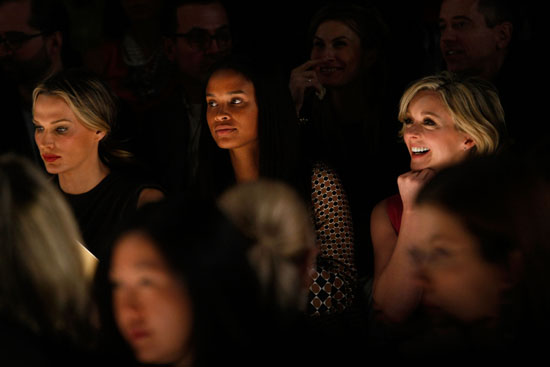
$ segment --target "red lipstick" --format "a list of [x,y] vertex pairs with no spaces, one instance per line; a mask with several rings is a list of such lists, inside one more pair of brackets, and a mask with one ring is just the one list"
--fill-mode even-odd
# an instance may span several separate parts
[[52,154],[43,154],[42,156],[45,162],[51,163],[62,157]]

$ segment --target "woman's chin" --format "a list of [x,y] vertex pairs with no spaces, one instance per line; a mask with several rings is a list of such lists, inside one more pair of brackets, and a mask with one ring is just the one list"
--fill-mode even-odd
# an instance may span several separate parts
[[411,171],[419,171],[431,167],[427,164],[423,164],[414,162],[411,162],[410,167]]
[[61,167],[54,167],[47,165],[46,164],[46,168],[45,166],[47,172],[52,175],[56,175],[62,172],[63,171],[59,168]]

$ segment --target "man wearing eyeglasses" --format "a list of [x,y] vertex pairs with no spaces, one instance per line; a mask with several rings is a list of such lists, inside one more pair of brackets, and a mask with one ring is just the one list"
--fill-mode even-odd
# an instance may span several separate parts
[[3,131],[0,135],[0,153],[13,152],[26,156],[41,165],[41,160],[35,147],[31,108],[32,102],[31,98],[34,87],[42,79],[50,74],[60,70],[63,66],[61,53],[63,40],[61,30],[66,24],[60,24],[60,19],[66,19],[60,10],[62,5],[57,2],[47,0],[0,0],[0,112],[0,121]]
[[177,192],[186,187],[193,181],[198,163],[198,147],[200,132],[201,109],[204,101],[204,89],[207,76],[212,66],[229,55],[232,48],[232,40],[228,17],[225,8],[221,1],[205,0],[175,0],[166,11],[164,23],[164,46],[167,57],[176,65],[178,84],[178,88],[172,99],[167,101],[148,119],[153,129],[145,129],[147,136],[142,136],[139,145],[144,152],[138,154],[138,158],[153,175],[160,178],[160,182],[169,192]]
[[168,56],[177,65],[181,80],[192,103],[204,102],[202,94],[205,80],[212,65],[230,54],[232,42],[228,18],[224,7],[220,1],[182,1],[177,2],[176,8],[172,8],[173,13],[171,21],[167,25],[165,41],[165,49]]

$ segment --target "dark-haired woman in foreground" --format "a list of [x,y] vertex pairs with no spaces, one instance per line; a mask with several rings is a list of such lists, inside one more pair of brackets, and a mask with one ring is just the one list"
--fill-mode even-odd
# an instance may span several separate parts
[[[106,260],[99,264],[96,281],[96,292],[101,318],[105,356],[112,361],[130,361],[134,359],[143,364],[182,366],[218,366],[224,364],[247,366],[280,366],[296,357],[289,352],[290,348],[303,349],[299,344],[289,345],[288,340],[294,338],[293,329],[288,328],[281,307],[268,291],[258,282],[258,275],[250,264],[248,255],[257,245],[243,235],[212,203],[195,200],[167,200],[143,206],[131,221],[121,229]],[[128,357],[125,351],[130,352],[133,358]]]

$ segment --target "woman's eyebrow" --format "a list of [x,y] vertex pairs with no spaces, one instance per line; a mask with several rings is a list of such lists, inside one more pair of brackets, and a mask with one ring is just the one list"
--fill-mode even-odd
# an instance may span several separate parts
[[[225,93],[230,95],[239,94],[247,94],[242,90],[234,90],[236,91],[232,91]],[[214,97],[215,95],[211,93],[206,93],[206,96],[209,97]]]
[[420,112],[420,115],[424,116],[422,117],[429,116],[435,117],[437,118],[441,118],[441,116],[434,112],[430,111],[424,111]]
[[[60,119],[50,122],[50,124],[55,124],[63,122],[72,122],[72,120],[65,118],[61,118],[63,119]],[[33,123],[40,123],[39,121],[33,118]]]

